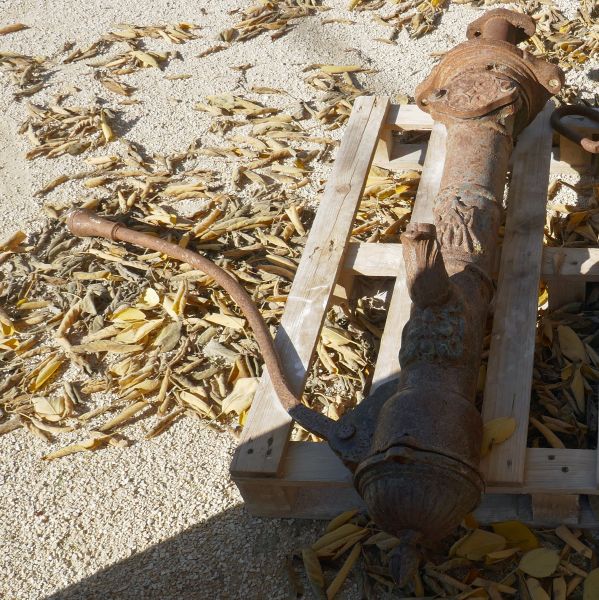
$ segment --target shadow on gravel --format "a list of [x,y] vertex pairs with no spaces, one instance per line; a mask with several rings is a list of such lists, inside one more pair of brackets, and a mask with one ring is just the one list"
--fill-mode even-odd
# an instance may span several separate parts
[[45,600],[235,600],[289,599],[295,597],[288,580],[285,558],[290,552],[314,540],[323,530],[324,522],[253,518],[247,513],[243,505],[239,505],[144,551],[104,569],[66,588],[45,597]]

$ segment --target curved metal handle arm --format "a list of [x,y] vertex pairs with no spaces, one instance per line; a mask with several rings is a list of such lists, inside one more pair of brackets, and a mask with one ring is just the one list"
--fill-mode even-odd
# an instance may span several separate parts
[[315,434],[327,439],[331,437],[336,430],[337,422],[322,414],[317,412],[302,404],[300,399],[292,390],[286,377],[276,348],[267,325],[258,309],[248,294],[235,278],[222,268],[203,256],[157,237],[127,228],[121,223],[111,221],[89,211],[80,209],[71,211],[67,216],[66,223],[71,233],[79,237],[93,236],[102,237],[115,241],[124,241],[146,249],[156,250],[176,260],[187,263],[209,275],[218,285],[224,289],[237,304],[248,321],[255,335],[274,389],[282,406],[302,427]]
[[567,126],[561,121],[562,117],[573,115],[585,117],[599,124],[599,109],[595,109],[581,105],[567,105],[556,109],[552,114],[550,122],[553,129],[568,139],[578,144],[587,151],[594,154],[599,154],[599,142],[587,137]]

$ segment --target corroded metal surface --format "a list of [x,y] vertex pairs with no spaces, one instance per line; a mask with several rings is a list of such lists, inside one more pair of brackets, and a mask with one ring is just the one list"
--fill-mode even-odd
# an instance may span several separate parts
[[433,207],[434,224],[412,223],[402,237],[408,290],[413,303],[410,319],[403,330],[398,379],[385,384],[340,422],[354,431],[353,437],[329,438],[330,445],[354,472],[354,482],[376,524],[403,540],[392,558],[393,577],[403,583],[417,562],[417,545],[433,543],[450,532],[478,504],[483,487],[479,467],[482,426],[481,417],[474,404],[485,327],[494,288],[492,280],[508,163],[516,135],[525,128],[563,83],[563,76],[557,67],[534,58],[514,45],[534,32],[534,23],[529,17],[502,9],[488,12],[470,26],[467,41],[448,53],[416,91],[416,103],[447,128],[446,160],[439,191]]

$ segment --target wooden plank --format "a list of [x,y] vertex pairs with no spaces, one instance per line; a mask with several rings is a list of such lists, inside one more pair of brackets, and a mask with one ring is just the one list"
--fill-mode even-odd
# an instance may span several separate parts
[[[400,139],[395,138],[392,145],[383,153],[382,151],[375,156],[374,164],[380,167],[384,168],[397,172],[408,170],[422,171],[428,143],[429,142],[413,143],[402,143]],[[554,175],[567,174],[577,174],[587,172],[592,166],[592,155],[589,154],[590,159],[586,162],[571,162],[555,158],[561,156],[559,147],[555,146],[552,150],[552,155],[550,165],[550,173]],[[510,167],[514,166],[512,160],[510,160]]]
[[391,104],[386,119],[385,126],[394,130],[401,130],[405,131],[414,130],[431,130],[434,122],[431,115],[421,110],[416,104],[401,105]]
[[411,302],[406,285],[406,277],[404,265],[402,261],[400,270],[395,280],[390,301],[388,307],[384,330],[381,339],[370,393],[374,392],[380,385],[399,376],[400,369],[399,356],[403,328],[410,318]]
[[418,171],[422,170],[426,154],[428,142],[416,143],[401,143],[396,140],[387,146],[391,149],[385,152],[381,151],[375,155],[374,164],[379,167],[393,171],[414,170]]
[[425,223],[433,223],[433,208],[434,202],[439,190],[445,162],[447,131],[445,126],[441,123],[434,123],[426,154],[422,176],[418,188],[415,202],[410,221]]
[[[295,393],[302,394],[314,348],[318,339],[327,308],[340,270],[354,219],[388,107],[388,99],[379,97],[360,97],[356,101],[330,176],[328,181],[288,298],[275,343],[290,385]],[[259,474],[273,477],[277,475],[292,423],[290,418],[277,399],[268,375],[265,371],[252,405],[240,444],[233,459],[231,469],[232,474]]]
[[344,262],[343,268],[357,275],[361,275],[373,277],[396,277],[400,270],[404,270],[402,248],[401,244],[389,243],[381,243],[349,242],[347,251]]
[[[599,495],[596,472],[597,460],[596,452],[592,450],[537,448],[529,448],[526,453],[525,476],[522,485],[488,485],[486,490],[487,494],[519,494],[542,493],[571,494],[590,494]],[[353,486],[351,473],[326,443],[300,442],[290,442],[281,464],[281,478],[275,482],[282,487],[325,487],[340,488]],[[264,485],[273,485],[273,480],[267,477],[257,478],[239,476],[235,482],[254,482],[263,481]],[[495,453],[500,445],[491,450]]]
[[394,143],[393,133],[392,129],[384,126],[381,130],[375,153],[372,163],[378,166],[388,163]]
[[[400,105],[392,104],[389,108],[384,126],[397,130],[429,130],[433,128],[433,120],[429,113],[422,111],[416,104]],[[570,115],[563,118],[563,122],[567,125],[581,131],[589,133],[597,132],[599,129],[597,123],[585,117]],[[599,109],[595,110],[599,113]]]
[[[559,281],[561,277],[568,281],[572,279],[580,279],[586,282],[599,282],[599,248],[576,248],[544,247],[542,257],[541,278],[546,281],[552,279]],[[349,242],[343,268],[357,275],[377,277],[395,277],[403,267],[403,257],[401,244],[391,243],[381,243]]]
[[[355,509],[364,510],[365,506],[354,488],[299,488],[293,504],[289,509],[275,505],[246,505],[248,512],[256,517],[281,518],[319,519],[329,520],[348,510]],[[555,527],[563,523],[560,519],[548,514],[541,523],[533,518],[531,496],[524,494],[484,494],[480,504],[473,513],[476,520],[482,525],[490,525],[498,522],[516,520],[533,527],[542,526]],[[577,528],[599,528],[599,521],[589,505],[587,498],[583,496],[580,500],[580,516],[576,524]]]
[[[434,122],[429,114],[421,110],[415,105],[391,105],[388,112],[386,122],[386,129],[407,131],[414,130],[432,130]],[[572,152],[568,153],[569,141],[565,140],[563,145],[560,138],[560,146],[556,148],[558,156],[552,157],[549,171],[553,174],[565,174],[576,173],[586,170],[590,164],[591,157],[588,153],[583,156],[578,152],[583,150],[570,148]],[[417,148],[400,150],[397,142],[393,145],[388,144],[392,138],[387,138],[385,161],[388,167],[375,161],[377,165],[394,170],[416,169],[423,159],[423,152]],[[574,116],[568,116],[563,119],[567,125],[588,133],[596,132],[599,128],[596,123],[584,117]]]
[[548,302],[549,310],[553,311],[571,303],[581,303],[585,301],[586,295],[586,283],[584,279],[577,277],[561,277],[546,280],[548,291]]
[[536,523],[543,524],[551,524],[556,522],[573,525],[577,525],[579,521],[580,511],[579,496],[571,494],[557,494],[544,493],[542,494],[531,494],[533,519]]
[[[387,316],[377,358],[371,392],[383,383],[399,376],[400,369],[399,358],[403,329],[410,317],[412,303],[406,285],[406,276],[402,259],[400,269],[395,273],[396,279],[387,311]],[[433,127],[425,161],[425,170],[419,184],[411,219],[415,221],[433,223],[433,207],[439,188],[445,160],[445,150],[447,133],[445,126],[436,122]]]
[[[579,277],[587,281],[599,282],[599,248],[575,248],[545,247],[543,251],[542,274],[543,279],[555,278],[557,281],[561,277]],[[361,256],[363,262],[365,260],[364,256]]]
[[493,324],[482,415],[485,422],[495,418],[513,416],[516,421],[516,430],[509,443],[497,446],[482,463],[483,472],[488,484],[501,483],[522,484],[524,476],[534,353],[539,280],[541,272],[542,253],[552,132],[549,121],[554,105],[550,102],[520,136],[514,152],[514,167],[508,194],[508,206]]

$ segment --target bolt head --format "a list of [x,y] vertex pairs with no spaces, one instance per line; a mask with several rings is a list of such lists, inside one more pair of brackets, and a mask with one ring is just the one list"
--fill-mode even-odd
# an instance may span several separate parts
[[355,433],[355,425],[346,422],[338,426],[336,434],[338,438],[343,440],[351,438]]

